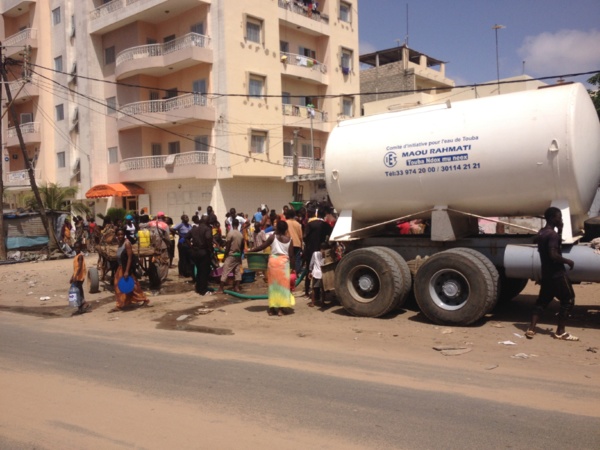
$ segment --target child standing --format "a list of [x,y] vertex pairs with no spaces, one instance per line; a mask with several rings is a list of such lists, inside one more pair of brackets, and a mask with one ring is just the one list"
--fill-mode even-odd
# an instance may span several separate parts
[[323,302],[324,294],[322,280],[322,268],[327,250],[329,249],[329,245],[326,243],[321,243],[319,251],[313,253],[310,261],[309,268],[310,273],[308,277],[312,279],[312,285],[311,300],[308,304],[309,307],[322,306]]
[[76,242],[74,247],[76,254],[73,263],[73,274],[70,280],[70,284],[75,284],[79,290],[80,294],[81,301],[78,308],[78,313],[81,314],[85,312],[89,309],[90,305],[85,301],[84,296],[83,283],[85,279],[86,275],[86,266],[84,256],[81,250],[82,246],[80,242]]

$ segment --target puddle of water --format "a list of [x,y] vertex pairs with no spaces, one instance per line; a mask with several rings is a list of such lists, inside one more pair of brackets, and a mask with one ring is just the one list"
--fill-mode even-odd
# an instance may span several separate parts
[[[154,320],[158,322],[157,329],[183,331],[194,332],[198,332],[219,335],[234,335],[233,331],[229,329],[190,324],[189,321],[196,317],[195,312],[199,309],[203,309],[207,306],[203,304],[202,306],[190,308],[184,310],[170,311],[160,318]],[[176,320],[183,315],[187,315],[189,317],[181,321]]]

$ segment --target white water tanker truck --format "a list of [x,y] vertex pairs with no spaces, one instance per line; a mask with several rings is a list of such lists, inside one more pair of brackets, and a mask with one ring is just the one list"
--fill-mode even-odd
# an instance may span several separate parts
[[[573,282],[600,282],[600,257],[590,246],[579,243],[580,232],[600,182],[600,125],[597,114],[584,87],[577,83],[549,87],[537,90],[424,107],[343,121],[331,133],[326,149],[325,174],[329,196],[340,215],[330,240],[344,243],[346,251],[335,270],[335,293],[345,309],[358,316],[379,317],[401,306],[412,290],[420,310],[433,322],[443,324],[469,325],[490,312],[500,298],[512,298],[518,295],[530,279],[539,280],[541,274],[539,257],[531,234],[479,234],[478,218],[490,217],[541,216],[548,206],[557,206],[563,212],[563,254],[576,263],[569,275]],[[428,235],[404,235],[386,233],[386,225],[422,218],[431,223]]]

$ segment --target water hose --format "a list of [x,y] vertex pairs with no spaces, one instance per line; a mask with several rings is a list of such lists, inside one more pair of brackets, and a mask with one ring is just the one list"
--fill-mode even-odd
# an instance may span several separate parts
[[[253,295],[245,294],[230,290],[224,290],[225,293],[234,297],[247,300],[261,300],[268,299],[268,294],[257,295]],[[304,269],[299,276],[296,281],[295,286],[297,287],[307,274],[309,270]],[[214,291],[213,287],[208,289]]]

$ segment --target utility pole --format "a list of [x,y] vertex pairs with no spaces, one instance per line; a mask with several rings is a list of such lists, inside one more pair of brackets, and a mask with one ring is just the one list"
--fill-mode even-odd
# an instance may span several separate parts
[[310,120],[310,129],[311,147],[312,163],[312,167],[313,175],[315,172],[315,164],[316,166],[314,151],[313,125],[313,121],[315,114],[315,110],[313,105],[309,104],[308,106],[307,104],[307,110],[309,114]]
[[500,94],[500,80],[499,65],[498,34],[498,30],[506,28],[505,26],[496,24],[491,28],[495,31],[495,38],[496,56],[497,80],[498,94]]
[[[6,61],[2,53],[0,56],[0,75],[7,95],[8,107],[12,120],[15,125],[15,129],[19,141],[20,147],[27,169],[30,181],[31,188],[35,196],[42,223],[48,236],[50,249],[60,249],[54,231],[50,226],[43,202],[35,179],[35,175],[33,167],[29,159],[20,126],[19,118],[13,104],[12,96],[8,82],[6,70]],[[28,57],[26,49],[26,58]]]
[[298,130],[294,130],[293,133],[292,149],[293,159],[293,175],[294,179],[293,184],[293,200],[294,202],[298,201],[298,157],[297,148]]

